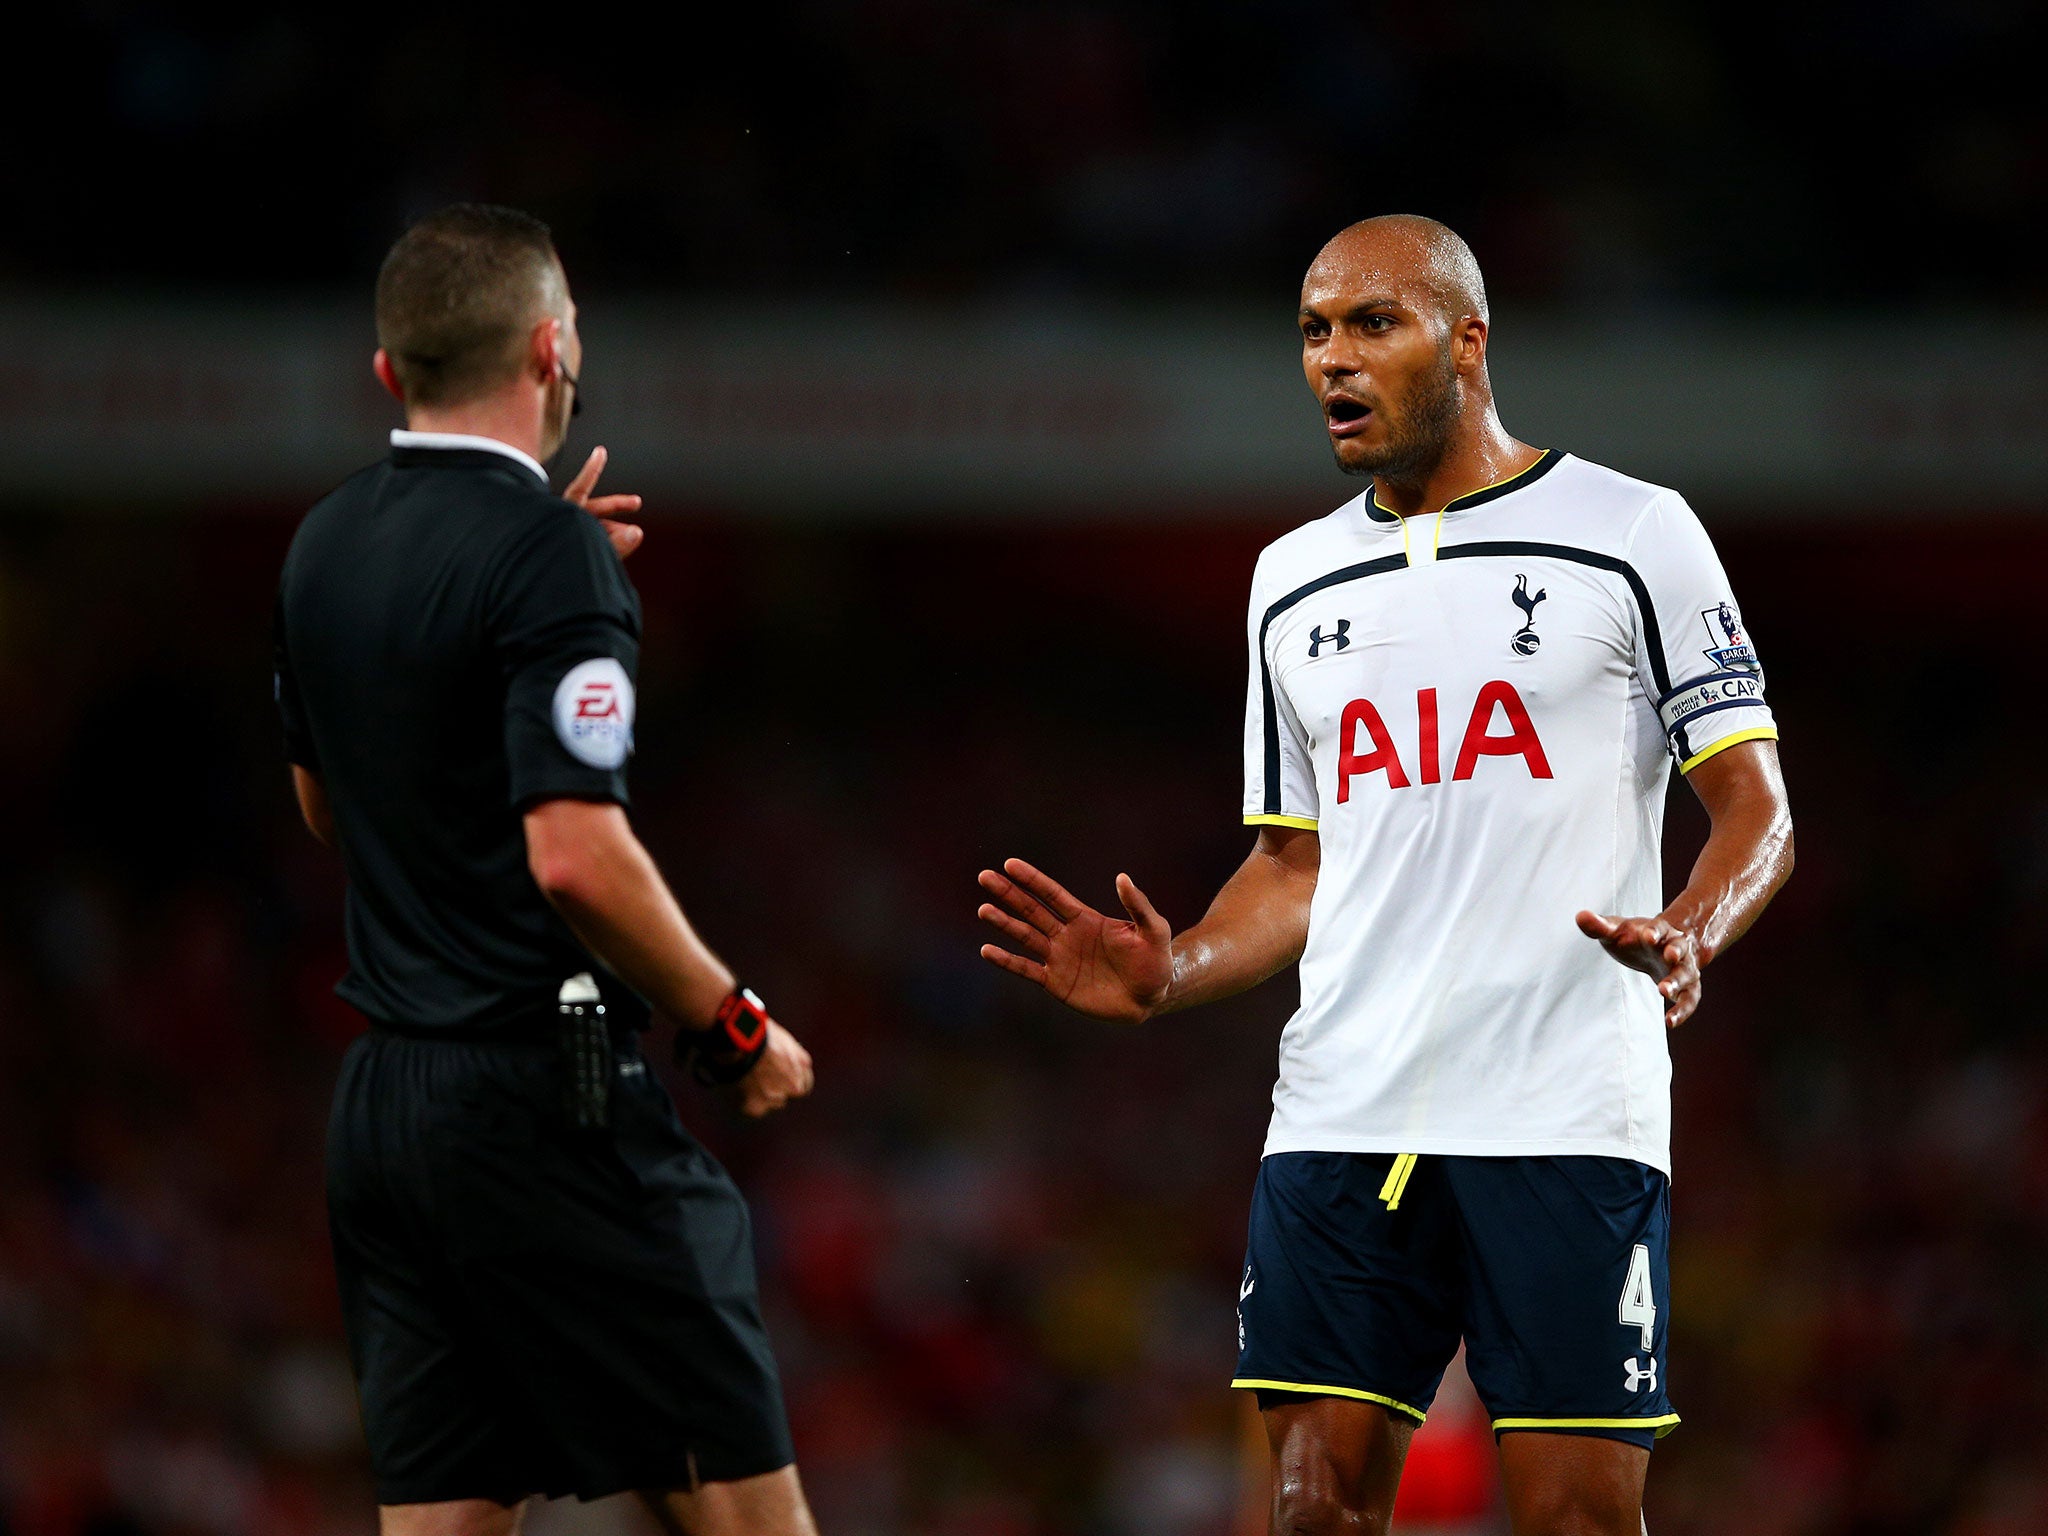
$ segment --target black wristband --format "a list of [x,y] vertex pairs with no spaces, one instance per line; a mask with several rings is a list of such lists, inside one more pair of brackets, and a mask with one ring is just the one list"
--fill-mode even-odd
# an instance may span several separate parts
[[744,985],[737,985],[720,1004],[709,1029],[679,1032],[676,1041],[677,1058],[699,1082],[713,1087],[737,1082],[750,1072],[765,1052],[768,1038],[768,1013],[760,997]]

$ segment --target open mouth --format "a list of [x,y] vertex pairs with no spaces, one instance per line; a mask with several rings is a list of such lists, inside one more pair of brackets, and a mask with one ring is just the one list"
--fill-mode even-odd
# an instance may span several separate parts
[[1352,398],[1341,396],[1333,396],[1326,399],[1324,406],[1329,431],[1334,436],[1348,436],[1362,429],[1372,414],[1371,408]]

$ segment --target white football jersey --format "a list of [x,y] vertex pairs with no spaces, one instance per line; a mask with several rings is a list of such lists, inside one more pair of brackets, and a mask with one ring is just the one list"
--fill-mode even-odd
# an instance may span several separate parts
[[1684,772],[1738,742],[1776,736],[1755,654],[1717,556],[1696,516],[1677,494],[1552,450],[1519,475],[1406,521],[1377,506],[1371,491],[1269,545],[1258,563],[1250,602],[1245,821],[1316,829],[1322,858],[1300,973],[1301,1005],[1284,1031],[1267,1152],[1322,1150],[1494,1155],[1606,1154],[1669,1170],[1670,1062],[1656,985],[1576,930],[1578,909],[1640,917],[1661,911],[1660,831],[1670,762]]

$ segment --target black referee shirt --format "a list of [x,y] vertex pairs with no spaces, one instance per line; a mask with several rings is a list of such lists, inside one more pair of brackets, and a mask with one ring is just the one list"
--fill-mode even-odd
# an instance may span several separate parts
[[331,802],[348,879],[346,924],[349,970],[336,991],[373,1019],[414,1031],[513,1032],[552,1014],[561,981],[580,970],[597,975],[615,1014],[644,1023],[645,1007],[596,963],[541,894],[529,873],[521,812],[557,796],[624,803],[642,609],[598,520],[551,493],[526,459],[488,448],[404,445],[316,504],[297,531],[282,573],[275,624],[276,688],[289,759],[319,774]]

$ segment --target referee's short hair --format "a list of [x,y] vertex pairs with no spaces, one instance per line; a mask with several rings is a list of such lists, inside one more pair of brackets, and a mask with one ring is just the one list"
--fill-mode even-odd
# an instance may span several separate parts
[[548,226],[528,214],[498,205],[453,204],[412,224],[391,248],[380,269],[376,293],[376,330],[408,402],[431,406],[460,405],[516,377],[532,326],[564,311],[567,286]]

